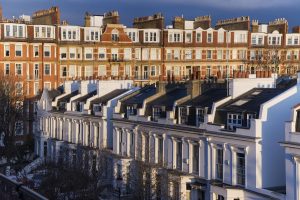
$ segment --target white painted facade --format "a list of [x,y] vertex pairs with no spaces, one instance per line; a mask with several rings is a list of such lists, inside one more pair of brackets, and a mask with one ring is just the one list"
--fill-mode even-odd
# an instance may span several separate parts
[[[114,153],[127,157],[130,157],[154,164],[160,164],[164,167],[169,169],[178,170],[194,178],[187,182],[191,185],[199,180],[205,180],[209,182],[222,182],[221,186],[207,183],[207,189],[199,189],[205,192],[205,199],[219,199],[218,194],[227,199],[286,199],[285,195],[271,190],[276,187],[285,186],[284,159],[285,158],[283,149],[279,146],[279,142],[284,139],[284,123],[289,117],[289,108],[299,101],[300,93],[299,89],[300,83],[281,93],[270,100],[260,105],[260,112],[257,119],[251,119],[251,125],[249,129],[241,128],[237,128],[234,132],[225,130],[223,125],[214,124],[215,108],[224,103],[248,91],[253,88],[275,88],[276,78],[275,74],[272,78],[260,79],[239,79],[235,80],[230,83],[230,94],[235,94],[220,101],[213,104],[211,114],[205,116],[205,122],[198,128],[188,128],[183,125],[171,125],[172,120],[176,124],[176,118],[170,119],[170,116],[174,116],[174,113],[167,114],[167,119],[163,119],[157,123],[149,123],[149,117],[143,115],[144,111],[144,107],[137,111],[138,115],[129,117],[129,121],[122,120],[122,115],[115,114],[114,125],[114,143],[113,147]],[[223,153],[223,177],[221,180],[217,178],[216,161],[217,149],[221,149]],[[243,155],[245,160],[245,167],[244,184],[239,183],[237,164],[239,155]],[[198,155],[197,170],[193,170],[194,164],[193,159],[194,149],[195,147]],[[200,193],[191,189],[190,194]],[[181,154],[178,158],[178,150]],[[182,146],[178,149],[178,145]],[[183,199],[187,198],[183,195]]]
[[[147,116],[147,104],[163,95],[164,91],[158,90],[156,94],[144,99],[142,107],[137,109],[137,115],[130,115],[125,118],[124,110],[121,109],[122,99],[130,94],[137,92],[138,88],[132,88],[132,83],[124,81],[82,82],[71,82],[65,83],[65,91],[73,92],[80,87],[80,93],[70,98],[69,105],[72,101],[89,93],[96,88],[97,94],[87,99],[82,112],[75,112],[68,106],[66,112],[56,112],[51,109],[57,105],[59,99],[63,98],[68,94],[62,94],[51,101],[47,90],[44,91],[39,104],[40,132],[36,141],[36,154],[42,156],[47,155],[54,159],[59,153],[60,147],[70,143],[67,148],[76,148],[77,144],[95,149],[108,148],[119,157],[113,161],[113,173],[115,178],[122,174],[127,174],[131,168],[132,161],[137,160],[151,165],[156,170],[167,169],[175,173],[176,182],[167,184],[168,196],[179,195],[181,199],[210,199],[214,200],[223,199],[298,199],[300,192],[298,181],[300,177],[298,173],[300,154],[299,147],[289,146],[285,150],[278,143],[284,141],[294,141],[299,139],[295,130],[296,111],[299,106],[294,108],[292,121],[284,125],[285,121],[290,120],[290,108],[299,103],[300,91],[300,82],[279,94],[259,105],[259,114],[251,122],[249,127],[237,127],[233,130],[226,129],[226,124],[215,124],[215,118],[217,117],[218,107],[229,101],[238,97],[254,88],[275,88],[276,76],[269,78],[236,79],[230,82],[229,93],[231,95],[212,104],[211,112],[204,115],[204,122],[197,126],[178,125],[177,105],[191,98],[190,94],[174,102],[173,109],[166,112],[166,118],[162,118],[155,122],[151,121],[151,116]],[[104,95],[118,88],[131,89],[115,98],[108,101],[102,112],[91,115],[90,104],[93,100]],[[122,175],[122,182],[113,182],[114,186],[121,189],[122,194],[127,195],[128,178]],[[274,191],[274,188],[286,186],[287,195]],[[88,84],[92,85],[89,90]]]
[[285,167],[286,189],[286,199],[300,199],[300,176],[299,172],[300,168],[300,142],[299,117],[299,100],[298,103],[294,105],[296,106],[291,107],[290,118],[285,124],[285,137],[283,141],[282,139],[281,145],[283,149],[284,147],[285,153]]

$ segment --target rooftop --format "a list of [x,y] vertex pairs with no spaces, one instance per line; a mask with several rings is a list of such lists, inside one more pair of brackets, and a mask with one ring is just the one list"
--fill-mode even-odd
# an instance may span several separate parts
[[283,92],[286,89],[268,88],[255,88],[253,89],[234,99],[233,99],[217,108],[217,109],[221,111],[236,112],[244,112],[259,113],[261,104],[262,104],[268,101]]
[[188,106],[201,107],[203,108],[208,107],[208,112],[212,111],[211,110],[211,108],[214,102],[218,101],[226,97],[227,95],[227,90],[224,88],[212,88],[198,96],[185,102],[179,105],[182,106]]
[[95,90],[89,93],[74,100],[74,101],[78,102],[82,102],[86,103],[87,99],[88,99],[96,95],[97,94],[97,90]]
[[141,108],[143,104],[143,101],[149,97],[155,94],[156,92],[156,87],[154,85],[150,85],[141,89],[136,93],[132,96],[126,99],[120,101],[124,104],[129,105],[137,105],[137,108]]
[[114,90],[103,96],[97,98],[91,101],[91,105],[96,104],[105,104],[110,100],[126,92],[127,91],[129,90],[125,89],[117,89],[115,90]]
[[72,97],[78,95],[79,91],[77,90],[69,94],[67,94],[67,95],[63,97],[58,100],[58,104],[61,102],[69,102]]
[[171,91],[148,103],[148,106],[165,106],[166,108],[166,110],[172,110],[173,106],[175,101],[180,99],[188,95],[187,93],[187,89],[183,87],[179,87]]

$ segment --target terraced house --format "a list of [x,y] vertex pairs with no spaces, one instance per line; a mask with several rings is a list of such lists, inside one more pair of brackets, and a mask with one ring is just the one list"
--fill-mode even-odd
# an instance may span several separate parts
[[138,93],[120,99],[113,118],[114,130],[113,136],[114,140],[113,153],[123,156],[122,163],[126,163],[122,169],[126,172],[132,161],[137,160],[147,163],[157,169],[165,168],[175,172],[176,178],[174,182],[169,184],[168,192],[170,197],[181,199],[285,199],[285,189],[290,190],[290,184],[294,185],[291,173],[287,171],[289,179],[285,179],[285,159],[284,150],[278,143],[284,141],[285,131],[284,122],[289,119],[289,108],[296,103],[299,96],[298,83],[287,86],[276,85],[275,78],[233,79],[228,96],[225,87],[213,85],[207,88],[200,86],[200,82],[196,80],[190,81],[186,87],[169,83],[159,85],[155,94],[148,96],[155,89],[145,88]]
[[[88,169],[100,170],[100,159],[102,150],[109,152],[109,158],[107,162],[110,170],[105,172],[107,181],[116,189],[123,198],[132,197],[137,170],[135,161],[142,162],[145,166],[152,167],[150,171],[144,169],[145,190],[149,191],[149,195],[157,198],[194,199],[289,199],[293,188],[297,188],[290,170],[285,171],[285,164],[292,168],[289,157],[285,156],[285,150],[279,143],[285,146],[288,154],[293,151],[292,155],[296,158],[296,151],[291,149],[296,145],[292,142],[285,141],[285,121],[290,119],[290,108],[297,104],[299,100],[299,81],[291,80],[287,81],[278,79],[276,74],[266,77],[237,78],[230,80],[229,87],[225,84],[219,83],[203,82],[199,72],[193,75],[188,82],[160,81],[156,84],[148,85],[141,88],[132,87],[133,82],[124,80],[82,81],[70,81],[65,83],[63,92],[55,90],[44,90],[42,97],[39,102],[39,123],[40,131],[36,135],[36,152],[39,156],[55,161],[61,159],[73,163],[87,162]],[[106,92],[107,85],[114,85],[115,86]],[[164,173],[169,174],[166,179]]]

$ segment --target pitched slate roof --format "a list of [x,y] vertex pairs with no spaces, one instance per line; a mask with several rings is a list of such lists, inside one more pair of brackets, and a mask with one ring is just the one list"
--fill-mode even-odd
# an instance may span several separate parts
[[256,113],[258,114],[260,110],[260,106],[264,103],[270,100],[281,93],[287,89],[267,88],[255,88],[251,90],[238,97],[227,102],[217,108],[217,110],[223,111],[234,112],[247,112]]
[[188,95],[187,93],[187,89],[185,88],[180,87],[171,91],[148,103],[147,106],[165,106],[166,108],[166,110],[172,110],[173,106],[175,102],[176,101]]
[[178,106],[188,106],[199,107],[203,108],[208,107],[208,112],[212,111],[211,110],[211,108],[214,102],[218,101],[226,97],[227,95],[227,90],[224,88],[211,88],[200,95],[181,104]]
[[128,91],[127,89],[117,89],[115,90],[114,90],[110,92],[109,93],[102,96],[91,101],[91,105],[96,104],[103,103],[101,104],[106,104],[107,102],[108,101]]
[[59,90],[57,90],[53,89],[53,90],[48,91],[48,94],[51,100],[51,101],[55,100],[56,97],[62,94],[63,93]]
[[121,100],[122,104],[129,105],[137,105],[137,108],[141,108],[143,104],[144,100],[153,95],[156,93],[156,87],[153,85],[149,85],[151,86],[147,86],[139,90],[137,93],[130,97],[123,100]]
[[97,90],[93,91],[89,93],[74,100],[76,102],[82,102],[86,103],[87,99],[88,99],[96,95],[97,94]]
[[58,100],[58,106],[60,102],[69,102],[71,98],[77,95],[78,95],[79,91],[77,90],[63,97]]

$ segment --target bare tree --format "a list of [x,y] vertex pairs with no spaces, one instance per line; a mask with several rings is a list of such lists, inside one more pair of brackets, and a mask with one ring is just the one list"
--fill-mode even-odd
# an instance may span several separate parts
[[94,199],[98,199],[101,197],[108,199],[112,192],[111,172],[108,172],[112,169],[111,154],[105,150],[99,150],[78,146],[74,150],[67,147],[60,152],[58,160],[47,160],[47,162],[36,171],[45,171],[45,173],[42,177],[41,185],[36,189],[41,193],[50,199],[72,199],[77,200]]
[[16,144],[16,134],[23,132],[24,120],[24,112],[23,105],[25,100],[24,95],[25,92],[22,84],[17,77],[9,75],[5,76],[6,75],[0,75],[0,135],[2,135],[3,143],[4,147],[2,151],[1,150],[2,155],[1,156],[6,158],[9,163],[14,159],[22,158],[23,152],[24,154],[24,149],[20,148]]
[[246,71],[247,71],[253,74],[254,73],[257,71],[266,71],[279,72],[279,67],[282,62],[282,57],[280,54],[280,53],[279,49],[274,47],[275,48],[261,49],[253,49],[254,53],[255,51],[255,56],[251,58],[251,54],[250,57],[250,59],[244,59],[243,62],[246,66]]

